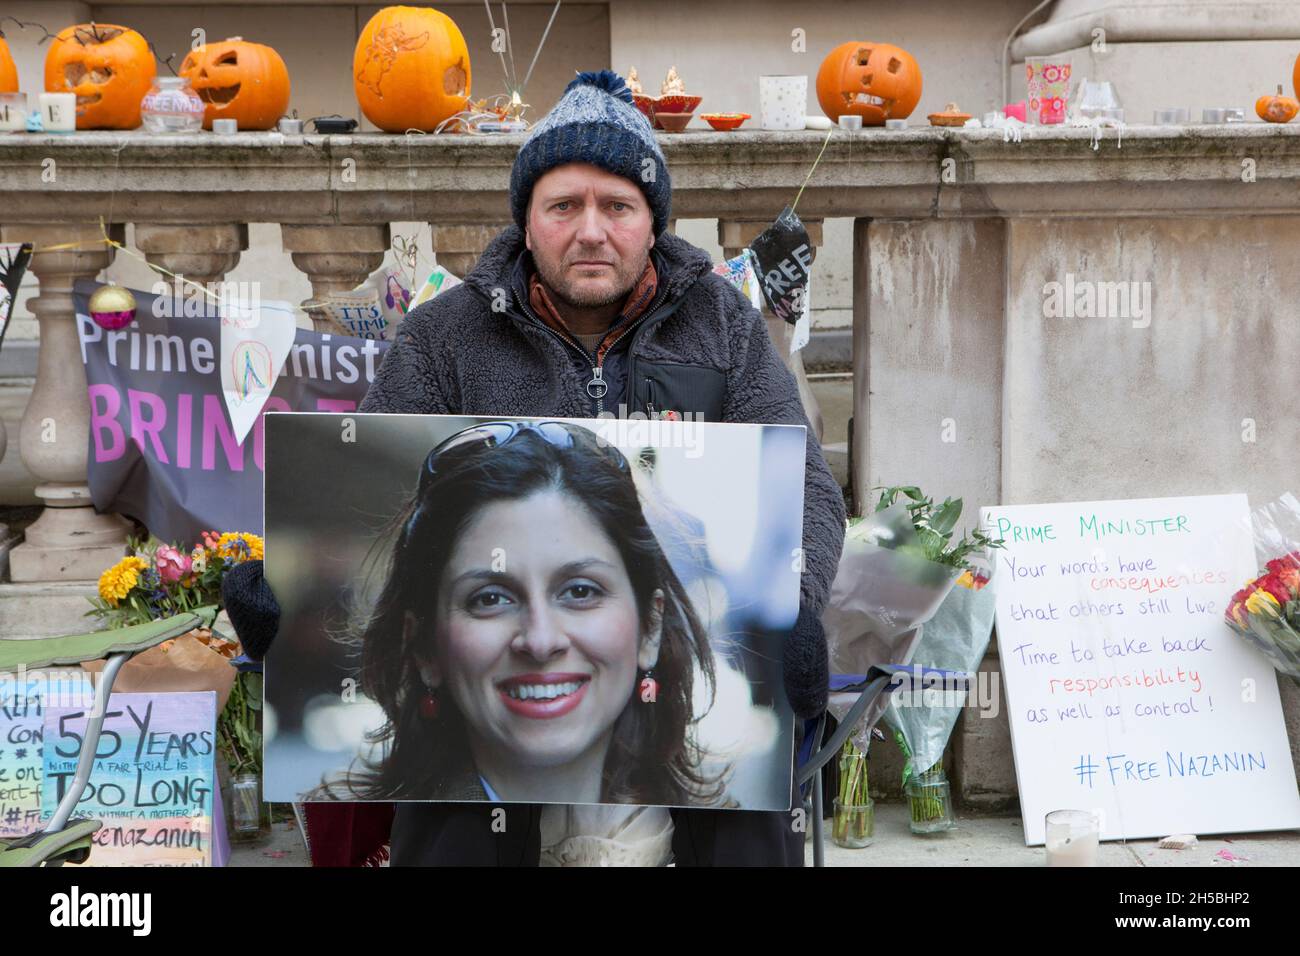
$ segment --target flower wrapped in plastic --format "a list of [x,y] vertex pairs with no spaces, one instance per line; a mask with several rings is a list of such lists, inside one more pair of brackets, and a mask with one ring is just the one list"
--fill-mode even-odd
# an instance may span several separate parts
[[[836,674],[866,674],[873,665],[911,663],[921,634],[920,626],[931,619],[969,566],[968,556],[996,545],[977,529],[953,543],[953,534],[962,511],[962,499],[947,499],[937,506],[915,486],[885,488],[874,512],[849,524],[837,573],[822,621],[827,634],[831,671]],[[832,695],[830,712],[840,720],[853,702],[853,695]],[[861,726],[872,727],[888,701],[884,697],[865,715]],[[856,741],[861,749],[866,749],[867,740]]]
[[1225,613],[1225,620],[1229,627],[1263,654],[1278,671],[1300,681],[1300,502],[1290,492],[1252,512],[1251,518],[1256,554],[1264,569],[1232,596]]

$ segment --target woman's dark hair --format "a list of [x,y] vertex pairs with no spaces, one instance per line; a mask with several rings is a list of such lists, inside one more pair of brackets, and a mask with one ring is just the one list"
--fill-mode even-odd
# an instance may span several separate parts
[[388,722],[370,737],[386,751],[384,757],[366,763],[367,771],[348,774],[347,786],[363,799],[453,799],[463,795],[445,791],[448,780],[473,771],[464,719],[449,694],[442,695],[438,720],[427,720],[419,711],[425,689],[412,648],[404,639],[404,617],[409,610],[419,619],[421,639],[427,640],[437,613],[437,585],[465,528],[484,507],[554,488],[582,504],[617,548],[633,586],[641,631],[651,623],[653,591],[663,590],[664,602],[658,661],[653,669],[659,689],[654,703],[641,703],[636,679],[628,688],[628,704],[616,721],[602,779],[602,802],[659,805],[713,804],[721,797],[723,772],[713,777],[700,770],[701,754],[694,740],[693,684],[697,670],[706,683],[710,707],[715,689],[714,668],[706,631],[644,515],[636,485],[621,453],[581,426],[563,424],[572,440],[556,443],[526,425],[500,444],[473,440],[430,455],[417,490],[380,540],[381,546],[396,535],[385,569],[372,563],[372,573],[387,573],[376,601],[352,633],[361,648],[360,686],[384,710]]

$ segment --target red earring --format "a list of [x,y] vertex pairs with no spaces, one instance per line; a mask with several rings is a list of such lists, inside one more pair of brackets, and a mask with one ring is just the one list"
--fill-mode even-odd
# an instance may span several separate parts
[[420,700],[420,712],[422,717],[428,720],[436,720],[439,715],[439,702],[432,689],[428,689]]
[[651,669],[647,669],[639,685],[640,698],[643,703],[656,703],[659,686],[658,681],[653,678]]

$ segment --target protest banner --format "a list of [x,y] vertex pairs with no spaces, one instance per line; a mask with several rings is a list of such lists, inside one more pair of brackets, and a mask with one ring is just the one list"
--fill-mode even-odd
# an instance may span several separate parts
[[263,415],[270,410],[351,411],[359,405],[390,344],[296,329],[284,366],[244,442],[239,441],[228,411],[218,357],[222,354],[217,306],[198,296],[161,295],[134,291],[138,306],[135,322],[119,331],[104,330],[89,316],[88,301],[97,284],[82,281],[75,288],[76,321],[88,387],[90,417],[88,481],[95,507],[136,517],[163,541],[193,541],[203,530],[215,528],[262,532]]

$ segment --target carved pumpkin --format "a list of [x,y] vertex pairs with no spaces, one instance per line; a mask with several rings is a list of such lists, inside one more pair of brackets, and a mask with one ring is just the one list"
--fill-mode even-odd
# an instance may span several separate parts
[[141,124],[141,101],[152,87],[156,73],[156,62],[143,36],[131,29],[115,25],[90,23],[66,27],[53,39],[45,63],[45,88],[47,92],[73,92],[77,96],[77,129],[134,129]]
[[16,67],[3,33],[0,33],[0,93],[8,93],[19,92],[18,76]]
[[1300,110],[1300,102],[1293,98],[1283,95],[1283,87],[1278,85],[1276,94],[1260,97],[1256,103],[1256,111],[1258,116],[1265,121],[1273,123],[1286,123],[1293,119]]
[[922,75],[916,61],[907,51],[890,44],[854,41],[838,45],[824,60],[818,71],[816,85],[819,105],[833,122],[843,115],[861,115],[864,126],[883,126],[887,119],[902,119],[908,117],[918,104],[922,89]]
[[442,121],[465,108],[470,93],[471,75],[468,49],[462,33],[450,17],[432,8],[396,6],[382,9],[371,18],[360,35],[354,55],[354,89],[363,113],[376,127],[389,132],[404,132],[408,129],[431,131]]
[[234,37],[217,43],[205,44],[189,52],[179,70],[205,104],[204,128],[211,130],[214,119],[231,118],[237,120],[240,130],[265,130],[273,128],[286,110],[290,99],[290,80],[284,61],[271,47]]

